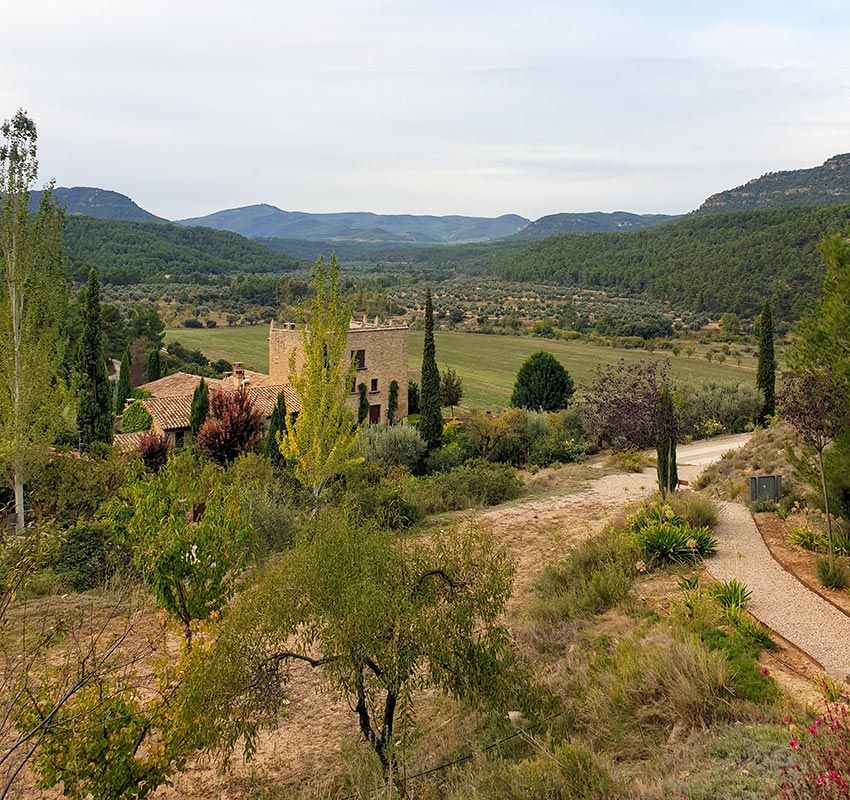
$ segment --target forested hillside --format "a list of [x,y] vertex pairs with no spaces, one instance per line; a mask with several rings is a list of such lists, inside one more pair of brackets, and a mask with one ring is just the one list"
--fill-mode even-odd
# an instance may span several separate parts
[[835,155],[819,166],[812,168],[771,172],[749,181],[741,186],[711,195],[695,213],[712,213],[737,210],[798,206],[815,206],[850,202],[850,154]]
[[[91,187],[56,187],[53,191],[53,196],[59,205],[64,208],[69,216],[84,216],[96,218],[138,222],[166,222],[168,221],[151,213],[140,207],[130,197],[114,191]],[[34,213],[38,208],[42,195],[42,191],[33,191],[30,195],[30,208]]]
[[629,233],[569,234],[534,243],[518,254],[510,255],[493,264],[493,271],[505,279],[603,288],[629,294],[643,294],[668,300],[672,304],[713,313],[730,310],[747,316],[756,313],[767,295],[774,299],[776,313],[787,319],[800,315],[818,293],[823,270],[816,248],[821,236],[846,230],[850,221],[850,205],[801,209],[764,210],[692,217],[648,230]]
[[202,228],[189,228],[167,223],[137,223],[69,216],[66,222],[63,240],[75,278],[82,279],[91,267],[97,268],[104,283],[127,284],[148,281],[168,275],[180,276],[183,282],[202,282],[209,273],[262,272],[276,272],[292,270],[301,265],[298,260],[282,253],[276,253],[237,234]]
[[661,214],[637,214],[626,212],[590,212],[586,213],[561,213],[544,216],[529,224],[513,237],[528,240],[539,240],[550,236],[568,233],[610,232],[646,229],[672,220],[677,217]]

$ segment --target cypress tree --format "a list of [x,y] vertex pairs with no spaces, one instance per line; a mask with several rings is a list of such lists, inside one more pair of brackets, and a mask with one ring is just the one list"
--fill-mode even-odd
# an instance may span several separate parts
[[358,410],[358,424],[362,424],[367,419],[369,412],[369,403],[367,395],[367,391],[365,383],[360,383],[358,386],[359,399]]
[[285,432],[287,411],[285,395],[282,389],[277,397],[275,405],[270,418],[268,430],[266,435],[265,452],[270,461],[276,466],[282,466],[284,463],[284,459],[280,449],[279,437],[282,432]]
[[202,377],[193,394],[190,412],[189,425],[192,438],[196,437],[198,432],[206,420],[209,413],[209,389],[203,377]]
[[759,423],[764,424],[767,418],[775,415],[776,407],[776,367],[774,347],[774,334],[770,301],[765,301],[762,313],[759,320],[759,345],[758,354],[757,385],[763,396],[763,405],[759,418]]
[[123,411],[124,407],[132,392],[131,371],[131,357],[129,344],[124,352],[120,365],[118,378],[115,389],[115,411],[116,415],[120,415]]
[[84,451],[96,442],[111,443],[114,423],[112,395],[105,358],[101,321],[101,310],[99,284],[96,269],[91,269],[81,297],[82,331],[77,353],[77,368],[79,376],[79,386],[77,416],[80,449]]
[[389,391],[387,411],[387,421],[388,425],[394,425],[395,417],[398,407],[398,397],[399,385],[396,380],[392,380],[389,385]]
[[439,448],[442,442],[441,380],[436,358],[434,335],[433,308],[430,287],[426,290],[424,343],[420,390],[420,433],[429,451]]
[[154,348],[149,354],[147,366],[147,381],[150,382],[158,380],[162,377],[162,368],[159,348]]
[[675,491],[678,484],[677,461],[677,428],[672,395],[666,387],[661,390],[658,403],[658,439],[656,447],[657,459],[657,473],[659,490],[664,497],[669,491]]

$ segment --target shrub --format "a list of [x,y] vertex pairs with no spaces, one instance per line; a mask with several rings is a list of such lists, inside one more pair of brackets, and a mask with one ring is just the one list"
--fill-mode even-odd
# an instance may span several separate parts
[[640,529],[636,534],[636,540],[645,558],[652,564],[692,563],[716,552],[716,542],[707,528],[695,528],[683,522],[679,523],[668,521],[664,522],[655,522]]
[[842,590],[850,586],[850,572],[845,564],[841,560],[822,557],[817,559],[816,566],[817,575],[820,582],[824,587]]
[[774,513],[777,509],[777,505],[774,500],[767,498],[760,498],[752,502],[751,502],[749,506],[752,511],[756,513]]
[[553,430],[532,442],[529,449],[528,462],[533,465],[543,467],[556,463],[579,463],[585,460],[587,456],[587,443],[583,440],[572,437],[560,430]]
[[612,453],[608,460],[608,464],[615,469],[631,473],[641,473],[649,464],[649,460],[643,452],[633,449],[627,449],[619,452]]
[[667,501],[676,516],[681,518],[694,527],[701,527],[714,528],[718,520],[718,512],[716,504],[709,498],[692,492],[675,492],[667,496]]
[[826,536],[822,532],[814,530],[806,526],[799,526],[792,531],[788,538],[788,543],[793,546],[812,552],[824,552],[827,548],[828,544]]
[[165,437],[152,431],[145,431],[139,440],[138,451],[146,470],[156,473],[167,463],[168,453],[170,448]]
[[200,428],[196,438],[197,447],[206,456],[217,463],[224,466],[228,465],[244,452],[251,449],[260,437],[263,429],[262,413],[255,405],[247,391],[240,389],[232,392],[215,391],[211,394],[209,402],[209,416]]
[[590,749],[577,743],[563,742],[552,750],[514,764],[499,762],[491,768],[477,786],[475,796],[481,800],[544,800],[550,799],[615,800],[626,796],[610,772]]
[[434,474],[428,477],[409,481],[405,497],[423,515],[480,506],[489,506],[518,497],[524,487],[513,469],[506,465],[474,461],[447,472]]
[[455,441],[429,453],[425,461],[425,472],[428,474],[450,471],[462,465],[466,459],[466,454],[460,445]]
[[369,425],[363,428],[359,437],[359,447],[365,459],[391,466],[402,466],[413,472],[419,468],[426,447],[417,430],[410,425],[400,424],[395,426]]
[[745,608],[751,596],[751,591],[742,583],[735,579],[727,581],[713,584],[709,587],[709,593],[718,603],[724,610],[740,610]]
[[111,525],[101,521],[92,521],[82,520],[72,527],[55,533],[49,537],[44,554],[44,566],[49,568],[60,578],[63,583],[76,591],[85,591],[102,585],[118,566],[120,562],[129,563],[129,556],[119,557],[118,548],[114,540]]

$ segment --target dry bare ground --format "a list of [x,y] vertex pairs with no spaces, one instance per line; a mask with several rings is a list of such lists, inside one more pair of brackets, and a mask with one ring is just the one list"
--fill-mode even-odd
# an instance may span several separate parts
[[[358,733],[355,717],[346,704],[323,692],[317,674],[305,666],[293,666],[289,713],[276,728],[262,734],[255,757],[248,763],[234,752],[226,772],[205,760],[198,760],[174,780],[174,784],[155,793],[156,800],[238,800],[271,797],[278,798],[337,797],[330,789],[356,758]],[[546,469],[528,478],[529,492],[524,498],[483,511],[448,514],[430,521],[429,525],[469,524],[488,531],[509,550],[516,568],[514,591],[508,609],[509,625],[522,625],[519,609],[530,598],[536,578],[546,565],[564,556],[575,544],[599,531],[627,504],[639,500],[654,489],[654,468],[639,474],[607,474],[600,463]],[[726,452],[742,446],[748,437],[735,435],[679,448],[680,478],[693,481],[703,468]],[[438,698],[426,698],[426,705],[442,709],[438,727],[463,725],[456,709],[444,707]],[[440,752],[439,731],[424,731],[421,749],[429,763]],[[22,800],[54,800],[60,795],[55,791],[37,791],[30,782],[21,795]]]

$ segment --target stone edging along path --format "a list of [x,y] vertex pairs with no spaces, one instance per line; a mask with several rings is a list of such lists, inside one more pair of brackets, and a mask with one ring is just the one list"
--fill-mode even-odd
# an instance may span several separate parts
[[721,504],[719,520],[715,531],[718,547],[716,555],[705,561],[706,570],[717,580],[738,579],[750,589],[752,596],[747,609],[752,615],[821,664],[830,675],[841,678],[850,676],[850,617],[827,600],[807,587],[782,567],[772,556],[747,508],[739,504],[726,502]]

